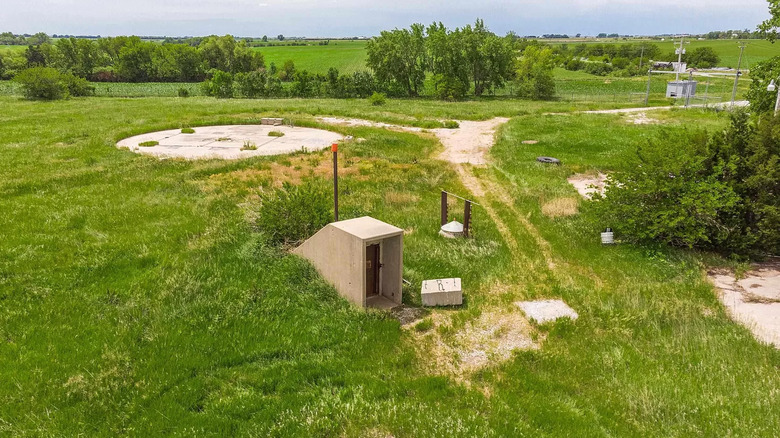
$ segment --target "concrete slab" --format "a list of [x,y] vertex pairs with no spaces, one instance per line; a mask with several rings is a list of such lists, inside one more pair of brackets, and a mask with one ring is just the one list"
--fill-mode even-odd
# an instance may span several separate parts
[[401,306],[401,304],[396,303],[385,297],[378,295],[374,296],[368,297],[366,299],[366,307],[381,310],[391,310],[397,307]]
[[526,315],[530,319],[540,324],[566,317],[576,320],[578,318],[578,314],[562,300],[540,300],[538,301],[528,301],[515,303]]
[[421,298],[423,306],[445,306],[462,305],[462,284],[460,278],[445,278],[447,279],[427,280],[422,282],[421,293]]
[[[226,125],[216,126],[197,127],[194,134],[182,134],[180,129],[143,134],[125,139],[117,143],[117,147],[129,149],[134,152],[165,158],[205,159],[215,158],[222,159],[238,159],[261,156],[289,154],[303,150],[310,151],[322,150],[343,139],[343,135],[325,130],[309,128],[265,125]],[[159,145],[148,147],[138,146],[147,141],[157,141]],[[279,131],[285,134],[281,137],[271,137],[267,134],[272,131]],[[257,150],[241,150],[246,143],[256,146]]]
[[709,273],[710,281],[720,290],[719,297],[733,319],[747,327],[757,339],[780,349],[780,258],[774,258],[765,263],[754,265],[753,270],[745,274],[744,278],[737,280],[733,273],[725,271],[714,271]]

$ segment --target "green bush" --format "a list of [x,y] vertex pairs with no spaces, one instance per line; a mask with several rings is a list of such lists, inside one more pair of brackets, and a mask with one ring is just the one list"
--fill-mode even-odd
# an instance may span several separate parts
[[452,120],[448,120],[443,123],[443,124],[445,128],[450,129],[456,129],[460,127],[459,123],[456,121]]
[[234,76],[230,73],[219,70],[211,70],[211,78],[203,82],[202,87],[204,93],[208,96],[213,96],[219,98],[232,98],[234,95],[233,84],[234,86]]
[[387,100],[387,96],[384,93],[374,92],[368,99],[372,106],[380,106],[385,105]]
[[332,196],[327,185],[317,180],[306,180],[300,185],[285,184],[280,188],[260,195],[260,205],[255,223],[257,227],[272,243],[288,245],[298,243],[310,237],[334,218],[331,206]]
[[21,84],[25,98],[32,100],[55,100],[67,97],[68,93],[68,89],[66,85],[62,80],[62,76],[55,68],[35,67],[23,71],[16,75],[14,81]]
[[196,131],[192,128],[189,127],[185,127],[181,129],[181,133],[184,134],[194,134],[195,132]]
[[269,137],[283,137],[285,134],[283,132],[279,131],[270,131],[268,134]]
[[91,96],[95,94],[95,87],[90,84],[87,80],[69,73],[61,74],[61,81],[64,85],[69,96],[79,97],[82,96]]
[[254,98],[266,95],[266,88],[267,76],[264,70],[260,71],[255,71],[247,73],[239,73],[235,75],[235,86],[240,96],[247,98]]
[[177,91],[177,93],[178,97],[182,98],[186,98],[190,96],[190,93],[188,89],[184,88],[179,88]]
[[752,125],[746,112],[735,112],[728,129],[709,137],[703,132],[688,134],[683,138],[669,133],[637,151],[625,171],[611,174],[606,196],[597,203],[601,226],[611,226],[622,239],[637,242],[661,242],[677,246],[704,248],[737,255],[757,257],[780,253],[780,147],[780,119],[762,118]]
[[153,141],[148,141],[142,142],[138,144],[141,147],[151,147],[159,145],[159,141],[157,141],[151,140]]
[[34,67],[23,71],[16,76],[14,80],[21,85],[26,98],[32,100],[55,100],[69,97],[70,96],[88,96],[94,94],[95,88],[86,79],[75,76],[69,73],[62,74],[54,68]]

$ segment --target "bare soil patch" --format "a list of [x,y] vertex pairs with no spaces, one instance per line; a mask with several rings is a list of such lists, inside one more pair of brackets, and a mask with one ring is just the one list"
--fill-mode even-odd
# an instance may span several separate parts
[[586,199],[592,199],[593,195],[597,193],[604,195],[606,187],[607,174],[599,173],[595,175],[591,174],[576,174],[568,178],[568,182]]
[[636,113],[630,114],[626,117],[626,121],[633,124],[637,125],[658,124],[663,123],[662,121],[654,118],[649,117],[645,112]]
[[421,354],[426,360],[431,372],[435,374],[449,374],[463,379],[469,374],[489,366],[499,364],[511,358],[513,353],[517,351],[540,349],[535,330],[521,313],[514,308],[507,311],[492,310],[483,313],[477,318],[466,323],[464,327],[453,333],[441,334],[441,328],[450,325],[450,316],[439,312],[433,314],[434,328],[423,333],[417,333],[410,329],[422,351]]

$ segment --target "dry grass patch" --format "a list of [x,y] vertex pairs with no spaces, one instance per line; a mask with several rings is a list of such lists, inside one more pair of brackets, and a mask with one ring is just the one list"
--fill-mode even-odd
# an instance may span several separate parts
[[419,201],[419,196],[411,193],[400,192],[396,191],[390,191],[386,192],[384,197],[387,204],[398,205],[414,203]]
[[514,308],[507,311],[495,310],[483,312],[477,317],[464,323],[462,327],[457,329],[453,327],[453,317],[442,312],[435,312],[424,321],[432,326],[423,331],[417,330],[415,325],[410,324],[405,326],[415,339],[422,362],[427,366],[432,374],[448,374],[467,380],[467,375],[487,367],[504,362],[510,359],[515,351],[539,349],[538,334],[523,315]]
[[[329,152],[323,152],[279,157],[276,161],[262,162],[256,167],[238,170],[222,174],[211,175],[203,188],[205,192],[224,191],[236,191],[241,189],[263,187],[280,187],[286,182],[296,185],[300,184],[304,179],[311,177],[331,178],[333,170]],[[359,164],[363,161],[373,161],[371,160],[363,160],[354,156],[348,160],[340,159],[339,176],[359,174]]]
[[578,210],[578,199],[570,197],[564,197],[562,198],[556,198],[542,205],[542,213],[546,216],[553,218],[571,216],[577,214]]

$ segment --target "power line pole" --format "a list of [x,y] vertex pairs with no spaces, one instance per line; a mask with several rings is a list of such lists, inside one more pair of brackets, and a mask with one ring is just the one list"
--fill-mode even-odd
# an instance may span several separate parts
[[735,101],[737,91],[738,83],[739,78],[741,74],[740,69],[744,50],[746,46],[745,42],[740,42],[740,53],[733,89],[731,103],[732,108]]
[[641,53],[640,58],[639,69],[641,69],[643,64],[643,57],[645,49],[644,43],[641,47]]

